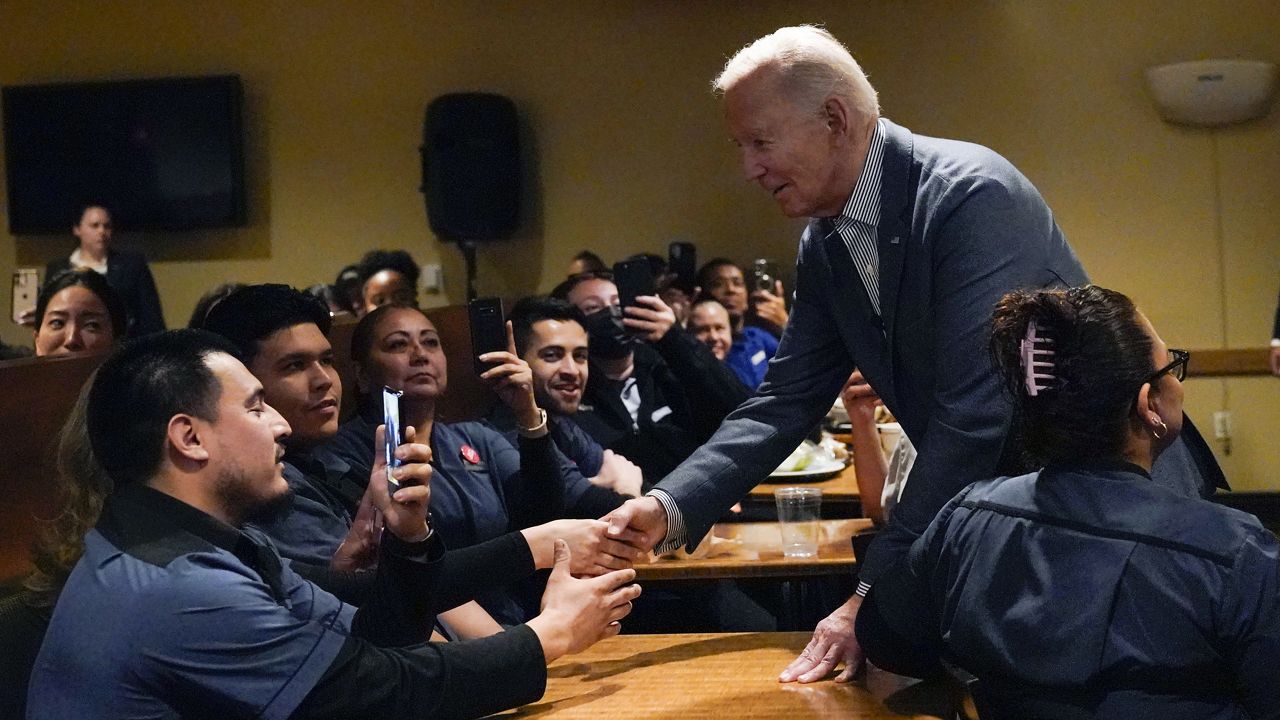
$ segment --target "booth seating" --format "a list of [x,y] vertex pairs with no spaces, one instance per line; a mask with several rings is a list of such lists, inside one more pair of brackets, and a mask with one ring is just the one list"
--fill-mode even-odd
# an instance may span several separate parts
[[[62,501],[56,476],[55,454],[58,434],[87,378],[106,359],[106,353],[51,358],[25,358],[0,362],[0,485],[4,490],[4,502],[0,504],[0,583],[11,583],[30,569],[29,550],[41,520],[54,517]],[[474,374],[466,306],[448,306],[425,311],[439,331],[448,362],[448,389],[438,406],[438,418],[449,423],[483,417],[497,399]],[[354,366],[350,359],[350,343],[355,320],[347,318],[336,320],[329,336],[335,351],[335,363],[344,385],[343,416],[348,418],[356,409],[357,386]]]

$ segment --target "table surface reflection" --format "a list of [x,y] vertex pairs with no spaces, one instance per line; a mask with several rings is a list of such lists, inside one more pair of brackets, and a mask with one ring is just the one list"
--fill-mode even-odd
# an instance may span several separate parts
[[836,718],[857,719],[945,717],[952,701],[945,686],[934,682],[922,683],[871,668],[864,678],[850,684],[838,684],[828,680],[806,685],[778,683],[777,675],[806,645],[811,633],[749,633],[739,634],[641,635],[622,636],[602,641],[584,653],[559,660],[551,665],[546,693],[540,701],[493,717],[575,719],[619,718],[624,720],[725,718]]

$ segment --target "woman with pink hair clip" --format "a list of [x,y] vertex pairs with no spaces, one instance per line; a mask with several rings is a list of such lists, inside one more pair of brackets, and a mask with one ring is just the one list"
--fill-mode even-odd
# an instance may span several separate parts
[[994,312],[991,352],[1015,405],[1015,430],[1037,472],[972,484],[946,505],[907,556],[874,585],[857,619],[857,636],[873,664],[917,677],[937,674],[946,662],[976,677],[971,687],[982,718],[1280,718],[1276,662],[1280,655],[1280,546],[1253,516],[1200,499],[1186,497],[1151,481],[1151,464],[1173,441],[1182,427],[1182,385],[1190,354],[1169,348],[1125,295],[1095,286],[1059,290],[1022,291],[1005,294]]

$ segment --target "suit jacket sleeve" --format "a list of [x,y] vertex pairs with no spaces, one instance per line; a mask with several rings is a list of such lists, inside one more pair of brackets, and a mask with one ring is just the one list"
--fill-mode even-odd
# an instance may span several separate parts
[[824,261],[821,243],[806,232],[797,266],[796,300],[777,353],[757,394],[733,411],[706,444],[657,485],[672,495],[686,523],[688,547],[694,548],[721,514],[771,472],[798,445],[828,409],[853,368],[853,360],[834,327],[819,268]]

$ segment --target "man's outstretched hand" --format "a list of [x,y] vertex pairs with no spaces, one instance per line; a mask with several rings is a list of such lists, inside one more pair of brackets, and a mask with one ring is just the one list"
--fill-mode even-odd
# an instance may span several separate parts
[[646,496],[629,500],[601,519],[609,523],[608,533],[610,537],[624,537],[628,528],[641,535],[628,539],[638,544],[640,550],[649,551],[665,539],[668,530],[666,511],[655,497]]
[[779,677],[780,682],[792,682],[809,683],[823,679],[842,662],[845,666],[842,672],[835,678],[835,682],[849,682],[863,663],[864,658],[862,650],[856,639],[854,631],[856,617],[862,601],[860,596],[854,595],[851,599],[820,622],[816,627],[812,639],[799,656],[783,670]]

